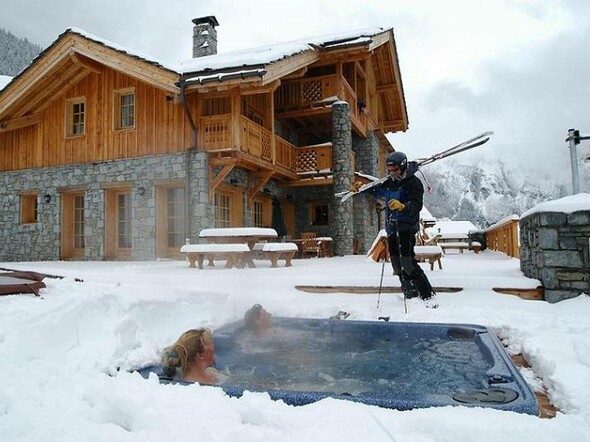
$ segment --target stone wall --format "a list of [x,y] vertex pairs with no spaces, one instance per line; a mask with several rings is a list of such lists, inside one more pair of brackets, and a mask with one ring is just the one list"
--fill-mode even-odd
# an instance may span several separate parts
[[[155,228],[156,218],[155,185],[177,180],[186,180],[186,155],[183,153],[109,162],[24,170],[0,173],[0,236],[3,241],[0,251],[0,261],[57,260],[61,258],[60,245],[61,221],[61,192],[76,189],[85,189],[85,257],[79,259],[104,260],[104,243],[105,227],[104,216],[105,188],[116,186],[130,186],[132,198],[132,259],[141,260],[155,259]],[[211,227],[214,221],[212,207],[208,204],[207,161],[206,153],[191,153],[192,180],[191,185],[194,209],[192,215],[192,239],[202,227]],[[38,193],[38,223],[21,224],[21,195],[28,192]],[[141,186],[146,190],[142,195],[137,191]],[[50,195],[49,203],[44,200],[43,195]]]
[[556,302],[577,296],[582,293],[590,293],[590,261],[589,257],[590,225],[590,211],[579,211],[573,213],[549,212],[535,212],[525,217],[520,220],[520,264],[522,272],[529,277],[538,279],[543,283],[545,301]]

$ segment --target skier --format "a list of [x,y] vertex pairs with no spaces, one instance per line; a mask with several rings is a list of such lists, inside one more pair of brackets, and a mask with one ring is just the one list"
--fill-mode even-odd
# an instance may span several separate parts
[[[434,297],[435,294],[427,277],[415,259],[414,248],[416,241],[415,236],[419,229],[419,218],[423,203],[424,186],[415,173],[418,169],[418,164],[414,162],[408,162],[407,157],[403,152],[392,152],[387,158],[388,179],[382,183],[370,189],[377,200],[386,202],[386,230],[388,241],[390,258],[394,273],[399,276],[404,296],[408,298],[419,297],[426,302],[427,307],[436,308],[438,305]],[[350,192],[357,192],[361,183],[356,181],[351,188]]]

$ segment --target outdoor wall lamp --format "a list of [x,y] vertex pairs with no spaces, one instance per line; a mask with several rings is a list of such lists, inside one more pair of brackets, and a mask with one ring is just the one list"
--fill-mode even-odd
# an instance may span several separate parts
[[46,203],[50,203],[51,199],[51,195],[49,194],[45,194],[43,197],[43,198],[45,202]]
[[141,186],[137,189],[137,193],[141,196],[144,196],[146,191],[145,187]]

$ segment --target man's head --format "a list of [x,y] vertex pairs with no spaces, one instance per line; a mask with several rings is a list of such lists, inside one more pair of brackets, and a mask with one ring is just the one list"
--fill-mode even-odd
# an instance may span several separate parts
[[394,179],[398,179],[405,173],[407,166],[407,156],[403,152],[395,151],[397,152],[390,153],[387,158],[386,163],[389,175]]
[[244,318],[245,324],[245,328],[253,331],[257,334],[263,333],[265,331],[270,327],[271,323],[271,314],[264,309],[260,304],[256,304],[246,312]]

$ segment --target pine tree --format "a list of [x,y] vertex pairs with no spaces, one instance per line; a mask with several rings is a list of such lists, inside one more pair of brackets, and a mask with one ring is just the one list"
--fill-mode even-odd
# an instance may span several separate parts
[[17,37],[4,29],[0,27],[0,75],[15,76],[17,75],[32,62],[32,61],[42,50],[41,46],[32,43],[26,38],[22,39]]

